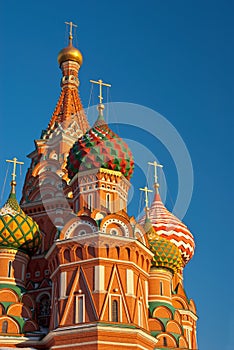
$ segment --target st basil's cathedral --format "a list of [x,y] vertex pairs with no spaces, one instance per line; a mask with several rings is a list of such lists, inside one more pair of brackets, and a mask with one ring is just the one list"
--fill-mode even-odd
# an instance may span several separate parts
[[[101,350],[114,349],[121,350],[198,349],[196,331],[197,314],[194,301],[188,298],[183,285],[183,270],[193,255],[195,246],[193,236],[185,224],[165,208],[160,196],[159,184],[155,175],[154,196],[152,203],[148,204],[148,187],[142,188],[146,197],[145,215],[138,220],[128,214],[127,203],[134,167],[133,155],[126,142],[110,128],[105,120],[105,112],[102,100],[102,88],[109,85],[97,80],[100,90],[96,122],[90,127],[79,96],[79,80],[78,75],[83,59],[81,52],[73,46],[72,25],[70,21],[69,45],[58,53],[58,63],[62,72],[61,93],[47,128],[43,130],[39,139],[35,140],[35,148],[28,156],[31,161],[24,183],[21,201],[17,201],[16,169],[19,162],[16,158],[9,161],[13,167],[10,195],[0,211],[0,350],[12,348],[58,350]],[[153,164],[156,175],[158,164],[154,160]]]

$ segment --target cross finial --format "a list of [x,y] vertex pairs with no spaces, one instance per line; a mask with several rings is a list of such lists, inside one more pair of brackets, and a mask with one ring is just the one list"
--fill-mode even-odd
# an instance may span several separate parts
[[98,81],[90,80],[90,82],[94,84],[98,84],[99,86],[99,103],[101,106],[103,98],[102,92],[102,88],[103,86],[110,87],[111,87],[111,84],[104,83],[100,78]]
[[11,183],[12,187],[12,192],[14,192],[14,188],[16,184],[15,177],[16,179],[16,165],[19,164],[21,165],[25,163],[23,162],[18,161],[16,157],[15,157],[11,160],[6,160],[6,162],[13,163],[13,168],[12,179]]
[[71,44],[73,37],[73,32],[72,34],[73,28],[74,26],[74,28],[77,27],[76,23],[75,25],[72,21],[68,22],[65,22],[66,25],[69,25],[70,28],[69,33],[69,40]]
[[159,187],[158,180],[158,168],[163,168],[163,165],[160,164],[155,161],[153,162],[148,162],[148,164],[154,166],[154,180],[155,186]]
[[148,195],[149,192],[153,192],[153,191],[148,189],[146,185],[144,188],[140,188],[141,191],[145,192],[145,199],[146,209],[148,209],[148,202],[149,204]]

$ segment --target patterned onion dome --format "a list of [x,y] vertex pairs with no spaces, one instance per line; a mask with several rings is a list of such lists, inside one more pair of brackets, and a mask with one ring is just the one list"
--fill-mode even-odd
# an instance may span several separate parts
[[[151,206],[149,209],[149,217],[155,230],[157,234],[167,239],[175,244],[179,249],[182,255],[184,265],[191,259],[194,254],[195,244],[193,236],[185,224],[180,221],[179,219],[166,209],[161,200],[160,194],[159,194],[157,188],[156,190],[155,196]],[[140,219],[140,223],[144,225],[145,216]]]
[[152,225],[150,219],[146,219],[145,225],[144,226],[147,236],[150,247],[150,250],[155,254],[151,262],[153,267],[157,267],[166,268],[170,270],[175,273],[180,271],[183,265],[183,262],[180,250],[176,245],[167,239],[163,238],[163,237],[158,235]]
[[11,192],[9,197],[6,203],[0,210],[0,248],[10,248],[20,250],[28,254],[32,254],[36,252],[41,244],[41,235],[37,223],[30,217],[26,215],[20,207],[16,198],[15,193]]
[[129,180],[133,173],[134,165],[133,156],[127,144],[115,133],[111,130],[104,120],[102,115],[99,115],[98,119],[94,125],[94,127],[87,131],[82,137],[77,140],[71,149],[68,157],[67,166],[69,179],[72,179],[77,172],[96,168],[102,168],[119,171]]

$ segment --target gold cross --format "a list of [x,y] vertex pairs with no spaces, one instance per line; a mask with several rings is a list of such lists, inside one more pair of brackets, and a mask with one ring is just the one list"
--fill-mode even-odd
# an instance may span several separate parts
[[154,166],[154,176],[155,184],[158,184],[158,175],[157,168],[163,168],[163,165],[160,164],[155,161],[153,162],[148,162],[148,164]]
[[72,30],[74,26],[74,28],[78,26],[77,25],[70,21],[71,22],[65,22],[65,24],[70,26],[69,38],[70,40],[73,39]]
[[149,192],[153,192],[154,191],[150,190],[145,186],[144,188],[140,188],[140,190],[145,192],[145,198],[146,208],[148,208],[148,201],[149,203],[148,198],[148,194]]
[[99,97],[98,95],[99,99],[99,103],[102,104],[103,97],[102,94],[102,86],[111,87],[111,85],[106,83],[102,83],[104,82],[100,79],[98,81],[90,80],[91,83],[98,84],[99,86]]
[[17,158],[15,157],[11,160],[6,160],[6,162],[8,162],[13,163],[13,167],[12,180],[14,183],[16,176],[16,165],[19,164],[24,164],[24,162],[17,161]]

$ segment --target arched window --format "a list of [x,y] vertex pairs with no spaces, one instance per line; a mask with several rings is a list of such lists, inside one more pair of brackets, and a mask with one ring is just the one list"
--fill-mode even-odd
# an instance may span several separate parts
[[119,317],[118,306],[118,302],[117,300],[113,300],[112,303],[112,311],[111,309],[112,315],[112,322],[119,322]]
[[9,261],[8,264],[8,277],[11,277],[12,267],[12,261]]
[[7,333],[8,327],[8,322],[7,321],[3,321],[2,326],[2,333]]
[[45,294],[42,294],[37,301],[37,317],[39,326],[43,328],[47,328],[49,327],[50,315],[50,299],[49,295]]
[[70,253],[68,249],[67,248],[64,252],[64,263],[67,263],[71,261],[70,258]]

